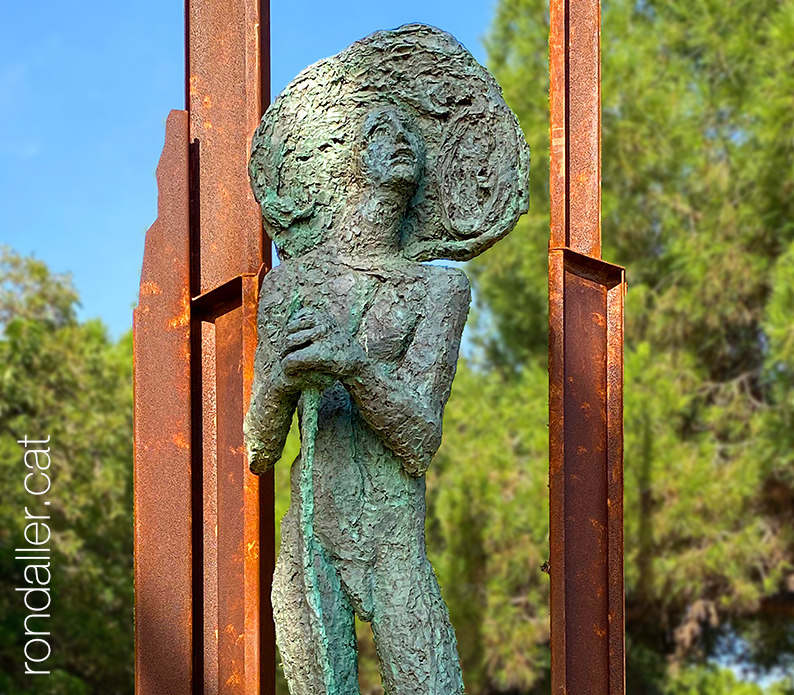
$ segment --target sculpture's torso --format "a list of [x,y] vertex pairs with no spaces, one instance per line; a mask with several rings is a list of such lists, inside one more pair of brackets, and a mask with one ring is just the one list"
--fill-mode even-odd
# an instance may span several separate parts
[[[282,522],[282,543],[274,583],[274,610],[285,617],[277,622],[280,644],[293,644],[294,653],[283,654],[285,669],[290,675],[294,694],[357,694],[353,613],[372,623],[381,656],[389,666],[383,682],[394,685],[390,692],[447,695],[462,692],[454,637],[425,548],[425,476],[408,474],[405,463],[365,418],[345,385],[329,379],[318,397],[316,427],[307,432],[305,393],[298,404],[302,451],[291,471],[291,505]],[[312,258],[286,262],[267,275],[262,287],[259,318],[260,338],[276,341],[293,314],[302,307],[332,312],[338,325],[346,326],[386,378],[427,398],[446,398],[457,354],[457,341],[468,307],[468,282],[459,270],[406,262],[386,270],[366,271]],[[446,331],[456,334],[450,356],[429,347],[426,336]],[[443,373],[444,395],[437,396],[431,379],[421,377]],[[312,448],[310,497],[306,498],[307,445]],[[328,674],[329,662],[334,662],[331,688]],[[436,655],[426,655],[432,644],[438,644]],[[318,653],[335,654],[327,659],[316,659]],[[318,607],[324,635],[318,633]],[[401,654],[401,663],[390,661]],[[431,624],[438,633],[426,631]]]
[[[344,387],[338,382],[323,394],[319,414],[319,424],[315,442],[314,473],[314,527],[317,538],[327,557],[338,572],[345,592],[361,619],[371,621],[373,609],[372,592],[378,564],[385,554],[410,555],[415,563],[425,559],[424,523],[425,519],[424,477],[414,478],[406,474],[396,455],[385,446],[381,438],[364,420]],[[302,462],[300,456],[294,464],[291,475],[292,505],[282,522],[283,532],[287,532],[286,526],[300,527],[300,483]]]
[[[319,541],[340,574],[345,590],[361,619],[371,620],[373,572],[379,556],[388,552],[415,553],[417,562],[424,558],[425,483],[423,477],[413,478],[406,473],[400,460],[362,416],[345,387],[338,380],[321,394],[314,446],[314,527]],[[333,278],[323,278],[329,305],[343,307],[347,314],[336,317],[341,322],[358,323],[357,338],[370,356],[377,358],[387,374],[395,371],[409,348],[418,322],[432,307],[431,276],[448,274],[447,269],[413,264],[385,277],[357,270],[348,270]],[[284,524],[300,523],[300,456],[291,473],[292,505]]]
[[[362,618],[371,612],[365,574],[386,546],[398,544],[424,556],[424,478],[408,476],[399,458],[362,416],[345,387],[338,380],[322,392],[314,444],[314,514],[316,535],[330,557],[350,565],[356,576],[342,577]],[[329,265],[318,268],[312,258],[305,261],[288,261],[270,273],[263,284],[261,309],[270,331],[278,331],[296,305],[308,305],[333,312],[340,325],[348,325],[369,356],[378,361],[386,376],[394,379],[409,350],[413,361],[427,361],[416,367],[429,370],[438,356],[432,350],[423,355],[413,344],[419,323],[445,316],[452,302],[444,295],[448,288],[466,282],[459,270],[409,263],[388,270],[368,271]],[[288,524],[298,520],[300,499],[299,488],[301,460],[299,456],[292,469],[292,506],[284,522]],[[457,308],[465,317],[466,305]]]

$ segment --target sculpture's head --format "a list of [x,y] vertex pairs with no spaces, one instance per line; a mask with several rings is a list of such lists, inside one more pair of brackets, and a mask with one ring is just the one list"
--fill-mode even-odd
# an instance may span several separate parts
[[393,106],[385,106],[374,110],[367,114],[361,127],[359,166],[363,188],[374,188],[399,193],[407,199],[414,193],[422,173],[425,157],[424,143],[416,122],[406,111]]
[[[269,106],[253,138],[249,168],[254,194],[261,207],[265,227],[283,259],[299,257],[340,239],[347,244],[358,227],[350,217],[368,199],[390,203],[378,209],[400,210],[399,245],[392,250],[412,261],[439,259],[469,260],[506,235],[528,206],[529,152],[517,119],[505,102],[495,80],[453,36],[433,27],[415,24],[372,34],[341,53],[305,69]],[[359,242],[371,238],[372,224],[367,231],[360,230]],[[394,227],[395,213],[385,227]]]

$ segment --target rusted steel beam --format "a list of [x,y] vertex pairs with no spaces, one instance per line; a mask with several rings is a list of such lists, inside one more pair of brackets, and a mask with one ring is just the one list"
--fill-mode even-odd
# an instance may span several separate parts
[[185,111],[172,111],[167,120],[164,149],[156,172],[159,191],[158,218],[147,234],[138,306],[134,311],[134,454],[136,695],[190,695],[193,691],[192,492],[191,451],[190,309],[189,296],[188,115]]
[[187,0],[187,90],[191,145],[191,288],[194,321],[202,323],[204,358],[195,360],[195,381],[203,390],[201,422],[208,423],[196,445],[202,452],[195,465],[204,471],[203,508],[203,546],[206,588],[212,593],[203,600],[203,692],[230,694],[273,693],[275,686],[275,640],[269,600],[275,541],[272,476],[260,480],[248,471],[242,437],[242,418],[249,399],[256,331],[256,311],[259,281],[270,265],[270,243],[263,234],[259,209],[252,195],[247,173],[250,139],[269,100],[269,3],[258,0]]
[[600,0],[550,0],[551,207],[549,265],[550,537],[552,690],[553,695],[621,695],[625,692],[623,556],[623,432],[622,427],[624,270],[601,260],[600,190]]
[[[246,664],[258,663],[260,691],[263,695],[275,695],[276,661],[275,629],[270,598],[270,589],[276,563],[275,540],[275,472],[272,468],[267,474],[258,477],[258,487],[247,486],[244,498],[250,517],[255,511],[257,524],[250,524],[246,527],[245,546],[245,567],[246,593],[261,591],[260,601],[248,603],[245,621],[247,626],[256,626],[260,638],[256,643],[257,657],[251,649],[246,658]],[[242,276],[241,302],[242,392],[243,415],[251,399],[254,368],[254,358],[257,339],[257,323],[259,288],[265,273],[270,269],[270,256],[268,252],[259,274]],[[250,483],[252,477],[248,469],[247,457],[243,456],[242,461],[246,480]],[[241,437],[240,446],[245,446]],[[258,488],[258,498],[254,497]]]
[[218,579],[218,545],[217,522],[218,496],[217,455],[216,380],[215,323],[202,321],[197,316],[193,322],[197,343],[194,358],[194,370],[200,370],[201,380],[194,379],[195,401],[201,400],[201,408],[195,413],[197,450],[194,465],[202,470],[202,485],[197,487],[197,504],[200,505],[203,523],[200,536],[195,542],[202,547],[202,593],[203,619],[201,665],[203,676],[203,693],[219,693],[218,642],[219,638]]
[[550,0],[550,81],[551,159],[550,193],[551,199],[551,248],[567,247],[585,255],[601,258],[600,206],[601,201],[600,128],[601,119],[600,96],[600,0]]
[[203,573],[194,594],[204,593],[201,601],[194,604],[196,619],[203,621],[203,629],[196,639],[204,642],[197,668],[203,675],[203,692],[231,694],[275,692],[275,642],[269,596],[269,586],[275,559],[274,544],[275,532],[273,475],[257,478],[249,473],[242,435],[242,420],[251,393],[258,293],[262,275],[242,275],[222,286],[223,292],[213,291],[192,301],[194,333],[202,338],[194,351],[194,403],[202,402],[200,412],[194,408],[194,451],[194,470],[202,470],[201,493],[196,499],[200,507],[193,514],[202,516],[203,524],[195,552],[201,552]]
[[242,420],[251,392],[259,284],[270,265],[270,243],[263,233],[259,211],[248,184],[247,167],[251,137],[269,98],[269,6],[264,0],[188,0],[186,7],[186,111],[172,113],[158,175],[161,194],[159,219],[147,234],[140,306],[135,312],[136,416],[136,666],[138,695],[218,693],[271,694],[275,693],[275,638],[269,599],[275,552],[273,475],[257,478],[248,471],[242,436]]
[[623,602],[623,535],[622,366],[624,271],[619,267],[562,248],[550,251],[550,536],[552,692],[570,695],[618,695],[624,693]]
[[[246,524],[253,525],[258,536],[258,509],[246,514],[248,503],[245,480],[245,454],[242,445],[242,407],[217,407],[217,509],[219,668],[219,694],[236,695],[245,693],[246,667],[250,667],[248,656],[258,640],[258,625],[246,626],[246,607],[251,601],[246,594],[245,576]],[[215,318],[216,344],[216,396],[218,404],[242,404],[242,366],[240,358],[242,350],[241,311],[240,307]],[[257,692],[257,683],[251,692]]]
[[204,294],[245,273],[257,274],[270,246],[261,230],[260,213],[249,184],[247,170],[250,141],[269,98],[269,54],[262,51],[262,38],[269,44],[269,26],[259,19],[269,20],[268,3],[260,0],[187,0],[187,90],[192,152],[197,173],[194,188],[192,297]]

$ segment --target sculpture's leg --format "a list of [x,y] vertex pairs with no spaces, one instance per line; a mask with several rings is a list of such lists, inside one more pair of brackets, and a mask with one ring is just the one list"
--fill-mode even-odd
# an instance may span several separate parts
[[[315,560],[318,573],[318,586],[327,646],[322,649],[316,620],[307,601],[302,559],[300,530],[294,510],[290,509],[283,519],[281,548],[273,580],[272,601],[278,643],[286,679],[292,695],[360,695],[358,683],[357,650],[353,609],[341,589],[337,572],[328,561],[319,556]],[[324,653],[328,658],[325,664]]]
[[379,550],[372,627],[380,662],[380,668],[385,695],[458,695],[464,692],[455,635],[433,568],[422,551],[385,545]]

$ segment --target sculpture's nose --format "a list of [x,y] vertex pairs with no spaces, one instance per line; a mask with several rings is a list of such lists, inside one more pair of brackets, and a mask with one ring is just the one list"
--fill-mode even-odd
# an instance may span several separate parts
[[408,132],[406,126],[396,113],[390,113],[388,114],[390,128],[394,136],[395,140],[398,144],[408,144],[410,141]]

